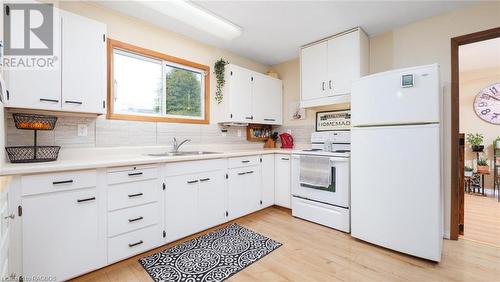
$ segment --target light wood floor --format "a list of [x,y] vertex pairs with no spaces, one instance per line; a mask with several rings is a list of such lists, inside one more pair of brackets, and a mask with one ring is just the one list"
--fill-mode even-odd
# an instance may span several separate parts
[[500,204],[497,200],[491,196],[487,197],[476,195],[465,194],[464,205],[464,233],[463,238],[477,241],[495,245],[500,247]]
[[[236,220],[237,223],[280,242],[283,246],[233,276],[229,281],[500,281],[500,248],[496,248],[469,240],[444,241],[443,259],[439,264],[419,259],[391,251],[354,239],[347,234],[292,217],[289,211],[273,207]],[[78,278],[77,281],[150,281],[149,276],[137,261],[140,257],[151,254],[174,245],[174,243],[168,245]]]

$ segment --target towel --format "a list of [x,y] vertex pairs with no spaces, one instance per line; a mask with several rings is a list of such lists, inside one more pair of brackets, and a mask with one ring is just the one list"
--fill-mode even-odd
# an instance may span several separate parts
[[328,157],[311,156],[302,155],[300,158],[300,177],[299,179],[300,183],[309,184],[309,185],[325,187],[329,187],[331,183],[331,170],[330,161]]

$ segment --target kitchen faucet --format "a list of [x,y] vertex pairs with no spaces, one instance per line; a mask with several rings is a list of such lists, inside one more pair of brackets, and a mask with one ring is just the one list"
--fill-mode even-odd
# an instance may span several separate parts
[[173,141],[173,151],[171,152],[177,153],[180,147],[185,143],[191,141],[191,139],[186,139],[182,141],[179,143],[178,143],[176,138],[174,136]]

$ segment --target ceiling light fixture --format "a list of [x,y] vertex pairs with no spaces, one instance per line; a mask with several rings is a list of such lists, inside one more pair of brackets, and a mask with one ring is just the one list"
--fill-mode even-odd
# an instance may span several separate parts
[[143,5],[153,9],[172,18],[223,39],[230,40],[234,39],[241,35],[242,31],[242,28],[221,17],[214,14],[196,5],[189,1],[181,0],[172,0],[168,1],[138,1]]

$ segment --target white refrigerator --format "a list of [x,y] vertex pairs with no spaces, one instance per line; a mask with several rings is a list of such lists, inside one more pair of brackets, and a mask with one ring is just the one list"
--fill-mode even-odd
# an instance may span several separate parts
[[352,236],[368,242],[404,253],[434,261],[441,261],[443,233],[442,198],[442,137],[441,118],[442,100],[438,64],[389,71],[364,77],[353,83],[351,97],[351,232]]

